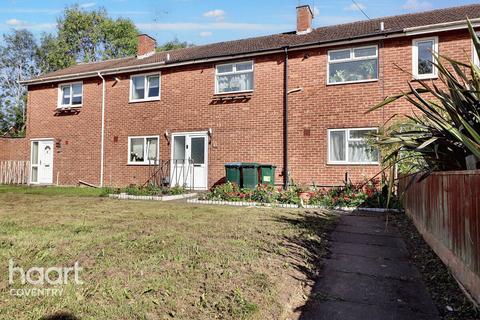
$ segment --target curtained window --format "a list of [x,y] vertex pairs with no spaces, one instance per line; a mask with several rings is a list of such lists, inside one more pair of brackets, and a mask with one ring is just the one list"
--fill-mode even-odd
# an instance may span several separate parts
[[155,137],[129,137],[129,157],[128,164],[154,164],[158,162],[159,152],[159,137],[157,136]]
[[216,94],[229,93],[242,92],[249,91],[253,91],[253,61],[246,61],[248,62],[243,62],[219,65],[216,66]]
[[372,128],[360,129],[332,129],[328,131],[328,142],[329,148],[328,155],[328,162],[332,164],[377,164],[379,160],[379,154],[377,149],[371,147],[367,140],[371,134],[377,132],[377,129]]

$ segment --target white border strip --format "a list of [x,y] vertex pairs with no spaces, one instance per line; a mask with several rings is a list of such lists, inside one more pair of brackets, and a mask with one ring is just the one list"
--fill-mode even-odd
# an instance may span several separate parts
[[179,195],[163,196],[140,196],[130,195],[123,193],[119,194],[109,194],[109,198],[123,200],[144,200],[163,201],[167,201],[180,200],[195,197],[199,195],[196,193],[191,193]]
[[[324,206],[314,205],[308,205],[300,206],[296,204],[289,204],[269,203],[247,202],[239,202],[210,200],[188,199],[187,202],[193,204],[216,205],[236,206],[245,207],[270,207],[283,208],[306,209],[332,209]],[[334,210],[344,211],[348,212],[352,212],[357,210],[362,211],[366,211],[383,213],[388,212],[400,213],[404,211],[397,209],[373,208],[348,207],[335,207]]]

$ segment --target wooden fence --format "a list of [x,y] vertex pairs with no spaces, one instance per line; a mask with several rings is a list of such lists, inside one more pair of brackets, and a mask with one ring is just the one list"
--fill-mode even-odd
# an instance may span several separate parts
[[458,171],[433,173],[425,179],[420,181],[419,176],[415,177],[401,178],[399,186],[401,192],[405,192],[403,203],[407,214],[411,217],[417,228],[436,253],[451,270],[454,275],[472,295],[474,299],[480,302],[480,169],[470,171]]
[[29,179],[30,161],[21,161],[9,160],[7,161],[0,161],[0,184],[28,184]]

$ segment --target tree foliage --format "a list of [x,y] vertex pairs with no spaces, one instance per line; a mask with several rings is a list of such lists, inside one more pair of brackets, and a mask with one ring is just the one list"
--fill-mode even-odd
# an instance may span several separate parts
[[173,40],[169,41],[158,47],[156,48],[157,52],[163,51],[167,51],[184,48],[193,47],[194,45],[190,43],[181,41],[176,38]]
[[26,87],[22,86],[19,81],[26,80],[39,74],[37,51],[37,45],[34,37],[32,33],[26,30],[12,30],[11,33],[5,34],[3,38],[4,45],[0,47],[0,132],[7,132],[21,134],[24,130],[26,115]]
[[101,61],[106,59],[119,58],[135,54],[136,50],[137,38],[138,31],[131,20],[122,18],[114,19],[108,17],[107,12],[103,9],[88,11],[82,9],[78,6],[67,8],[57,22],[57,35],[48,34],[42,35],[41,44],[38,54],[42,62],[41,66],[42,72],[50,72],[70,66],[78,62],[82,62],[86,63],[90,62]]

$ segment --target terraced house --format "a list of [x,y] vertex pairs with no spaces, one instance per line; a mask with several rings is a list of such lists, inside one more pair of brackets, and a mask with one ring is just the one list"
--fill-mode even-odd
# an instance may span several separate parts
[[[28,88],[28,118],[24,157],[31,159],[31,183],[72,185],[81,180],[92,184],[117,186],[146,183],[152,174],[152,165],[157,162],[168,163],[173,184],[181,181],[197,189],[205,189],[221,180],[225,176],[224,163],[240,161],[269,163],[277,166],[277,183],[282,184],[290,177],[294,181],[328,186],[342,183],[347,172],[350,179],[357,180],[372,176],[380,171],[378,152],[370,148],[365,140],[366,135],[380,127],[394,114],[409,112],[409,106],[400,103],[389,109],[366,114],[367,110],[387,96],[407,89],[411,79],[436,79],[437,73],[432,62],[432,51],[461,60],[473,59],[473,48],[466,25],[467,16],[476,26],[480,21],[480,4],[390,17],[312,29],[313,14],[309,6],[297,7],[297,30],[287,33],[193,47],[166,52],[155,52],[155,40],[147,35],[138,36],[138,56],[87,64],[80,64],[26,81]],[[181,177],[174,176],[173,171],[180,172]]]

